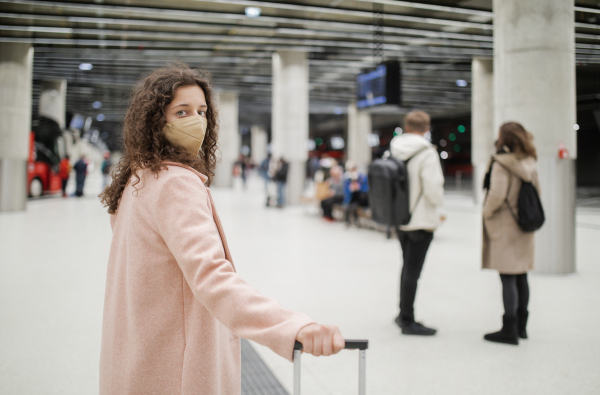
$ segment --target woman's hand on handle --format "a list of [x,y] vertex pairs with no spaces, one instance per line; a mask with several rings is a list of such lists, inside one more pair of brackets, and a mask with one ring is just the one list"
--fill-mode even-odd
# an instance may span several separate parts
[[331,325],[312,324],[301,329],[296,338],[303,346],[303,352],[311,354],[315,356],[328,356],[337,353],[344,348],[345,342],[338,327]]

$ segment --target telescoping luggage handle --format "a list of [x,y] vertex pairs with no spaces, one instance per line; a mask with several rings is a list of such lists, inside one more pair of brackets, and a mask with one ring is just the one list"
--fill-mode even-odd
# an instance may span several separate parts
[[[359,395],[366,395],[366,351],[368,348],[368,340],[345,340],[345,349],[359,349]],[[301,371],[301,358],[302,344],[296,340],[294,348],[294,374],[293,395],[300,395]]]

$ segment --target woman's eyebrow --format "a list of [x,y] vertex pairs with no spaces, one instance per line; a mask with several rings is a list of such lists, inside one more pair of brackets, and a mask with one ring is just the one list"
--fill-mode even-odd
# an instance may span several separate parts
[[[172,107],[174,109],[180,107],[192,107],[189,104],[185,103],[180,103],[182,104],[178,104]],[[200,108],[207,108],[209,107],[205,104],[203,104],[198,107]]]
[[190,107],[189,104],[183,103],[181,104],[179,104],[173,107],[173,108],[182,107]]

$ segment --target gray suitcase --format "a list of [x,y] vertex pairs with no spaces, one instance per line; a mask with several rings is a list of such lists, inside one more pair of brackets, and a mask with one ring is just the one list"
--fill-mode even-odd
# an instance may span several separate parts
[[[368,348],[368,340],[345,340],[345,349],[355,349],[359,350],[359,395],[366,395],[366,351]],[[302,345],[300,342],[296,341],[294,349],[294,374],[293,395],[301,395],[301,357]]]

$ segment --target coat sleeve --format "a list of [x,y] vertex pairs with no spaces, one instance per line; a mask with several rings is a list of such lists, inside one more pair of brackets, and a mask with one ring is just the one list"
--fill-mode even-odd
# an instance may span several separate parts
[[187,173],[164,174],[165,180],[160,186],[154,209],[157,228],[180,267],[186,280],[195,296],[213,316],[231,330],[235,335],[255,341],[270,348],[276,353],[289,360],[293,358],[293,347],[298,332],[304,327],[314,322],[307,315],[282,308],[275,300],[263,296],[255,289],[247,284],[235,271],[232,263],[225,259],[224,247],[208,202],[208,192],[195,173]]
[[444,177],[437,154],[430,154],[429,151],[427,156],[424,160],[423,165],[421,168],[420,176],[423,190],[423,196],[432,206],[437,207],[441,206],[443,203],[444,189]]
[[507,170],[496,162],[494,162],[491,172],[490,188],[487,193],[483,208],[483,217],[487,219],[491,218],[502,206],[505,202],[508,192],[510,177],[508,170]]

